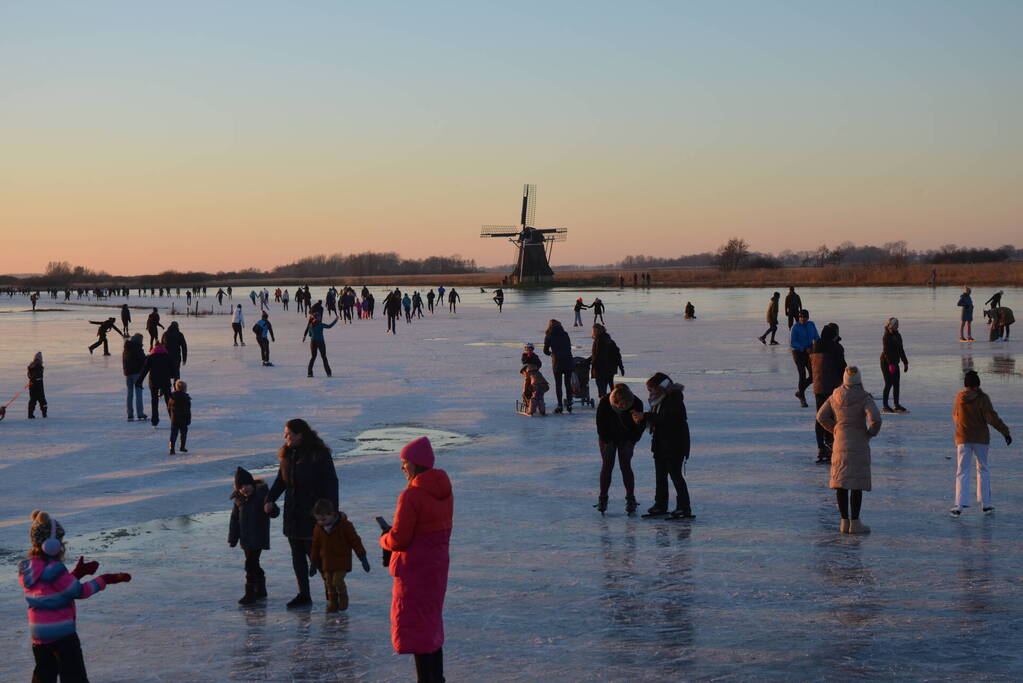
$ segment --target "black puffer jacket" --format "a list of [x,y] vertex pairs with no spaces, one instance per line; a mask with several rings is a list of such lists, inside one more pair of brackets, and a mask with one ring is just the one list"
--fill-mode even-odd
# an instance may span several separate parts
[[591,352],[591,378],[598,378],[610,377],[617,373],[624,375],[624,369],[620,352],[617,346],[605,331],[594,339]]
[[830,396],[835,389],[842,385],[846,362],[844,354],[844,347],[832,337],[826,335],[827,325],[821,338],[813,343],[810,353],[810,357],[813,381],[813,390],[816,395]]
[[314,451],[300,447],[290,449],[285,456],[291,475],[286,482],[280,469],[267,497],[268,502],[275,502],[282,493],[286,493],[283,509],[283,531],[285,536],[296,539],[312,539],[315,522],[310,511],[317,500],[322,498],[330,500],[337,506],[339,499],[339,482],[332,457],[328,451]]
[[264,506],[268,492],[268,488],[262,480],[256,479],[252,496],[246,497],[235,491],[231,496],[233,504],[229,528],[229,543],[232,547],[240,542],[242,548],[266,550],[270,548],[270,516],[265,513]]
[[900,362],[908,364],[901,335],[897,330],[886,330],[883,335],[882,342],[882,352],[880,359],[882,367],[889,365],[898,365]]
[[141,386],[148,374],[150,388],[151,387],[163,388],[169,385],[171,379],[172,363],[170,356],[164,351],[162,352],[154,352],[146,356],[141,374],[136,382],[136,386]]
[[596,422],[598,437],[602,442],[619,444],[624,443],[635,444],[642,436],[644,429],[643,423],[636,423],[632,417],[632,411],[643,412],[643,402],[635,396],[630,410],[620,412],[611,404],[609,395],[600,399],[596,412]]
[[690,452],[690,436],[683,393],[684,386],[678,384],[671,384],[658,407],[644,413],[644,424],[649,426],[652,435],[651,446],[654,458],[672,460],[679,459],[683,460],[688,459]]
[[146,357],[141,336],[134,337],[125,342],[122,354],[122,362],[123,374],[126,376],[138,374],[142,372]]
[[187,342],[176,321],[173,321],[168,327],[162,338],[162,340],[172,360],[176,364],[187,363]]
[[570,337],[563,327],[556,326],[545,336],[543,353],[552,357],[552,365],[554,373],[571,373],[574,369],[574,362]]

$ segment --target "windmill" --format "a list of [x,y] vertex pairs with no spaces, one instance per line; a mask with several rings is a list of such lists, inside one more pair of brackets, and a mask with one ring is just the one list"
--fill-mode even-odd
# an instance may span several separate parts
[[549,264],[553,243],[567,240],[567,228],[534,228],[536,204],[536,185],[526,184],[523,189],[520,226],[486,225],[482,227],[480,238],[505,237],[516,246],[517,252],[516,266],[509,279],[514,283],[533,282],[537,283],[551,281],[554,276]]

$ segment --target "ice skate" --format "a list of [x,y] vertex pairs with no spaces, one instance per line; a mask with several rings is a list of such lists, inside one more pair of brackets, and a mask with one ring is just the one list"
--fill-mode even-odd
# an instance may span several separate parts
[[593,505],[603,516],[607,509],[608,497],[606,496],[599,496],[597,504]]

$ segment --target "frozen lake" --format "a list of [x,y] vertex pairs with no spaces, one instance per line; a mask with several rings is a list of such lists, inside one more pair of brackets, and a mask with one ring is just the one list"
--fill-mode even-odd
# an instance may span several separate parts
[[[188,455],[167,456],[168,425],[126,423],[118,339],[109,358],[87,353],[96,331],[87,321],[117,314],[118,298],[97,307],[42,298],[34,315],[24,297],[0,297],[0,402],[17,392],[35,350],[44,352],[50,418],[27,421],[22,398],[0,425],[0,551],[9,589],[0,593],[0,620],[8,653],[0,663],[0,680],[26,680],[33,662],[15,563],[25,552],[29,511],[47,509],[68,528],[69,556],[85,553],[101,562],[101,571],[131,571],[136,578],[79,604],[79,631],[91,677],[96,681],[410,680],[413,663],[391,653],[388,618],[390,579],[372,549],[373,572],[351,574],[349,613],[325,616],[319,592],[311,613],[283,609],[296,590],[279,518],[265,560],[271,597],[264,607],[242,609],[235,604],[244,587],[241,552],[226,545],[231,475],[235,467],[272,468],[285,419],[305,417],[336,452],[343,507],[369,546],[376,537],[375,515],[390,517],[404,481],[395,452],[403,441],[427,429],[442,442],[437,464],[451,474],[457,499],[446,620],[445,667],[449,680],[883,679],[1016,679],[1023,665],[1019,644],[1023,628],[1023,460],[995,434],[990,451],[995,514],[984,518],[975,507],[955,521],[949,517],[953,478],[951,406],[964,369],[973,367],[1017,440],[1023,438],[1023,366],[1017,333],[1010,343],[958,344],[958,288],[800,289],[816,323],[838,322],[849,362],[861,365],[867,390],[880,397],[879,341],[888,316],[899,316],[910,362],[901,397],[912,413],[888,417],[873,447],[873,492],[865,494],[862,516],[873,534],[842,537],[825,468],[814,464],[813,415],[792,396],[797,376],[787,348],[759,345],[770,290],[564,290],[520,293],[508,290],[503,315],[479,289],[463,289],[457,316],[442,308],[391,337],[379,312],[385,289],[377,287],[378,317],[325,332],[334,378],[306,378],[301,315],[272,306],[274,368],[263,368],[250,329],[258,310],[244,297],[246,348],[233,348],[228,316],[170,317],[170,299],[130,298],[130,305],[159,305],[164,324],[176,318],[189,342],[189,361],[182,371],[194,403]],[[571,328],[575,296],[604,299],[608,330],[622,349],[627,376],[638,381],[660,370],[684,384],[694,447],[687,472],[696,520],[676,523],[627,517],[617,472],[607,518],[594,512],[599,465],[592,409],[534,420],[514,413],[521,342],[541,342],[548,318],[561,319],[576,345],[588,350],[589,328]],[[653,469],[645,436],[634,460],[641,507],[652,504]],[[1023,289],[1005,289],[1003,303],[1023,313]],[[681,320],[684,302],[693,301],[698,320]],[[988,291],[974,291],[978,322]],[[142,330],[146,311],[133,308],[134,329]],[[217,307],[213,296],[200,300],[200,308]]]

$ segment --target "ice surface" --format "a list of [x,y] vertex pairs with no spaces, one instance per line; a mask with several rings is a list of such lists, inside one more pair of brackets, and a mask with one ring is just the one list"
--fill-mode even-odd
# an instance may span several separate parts
[[[351,608],[344,616],[325,616],[319,593],[312,612],[287,612],[283,603],[295,593],[285,541],[275,520],[271,550],[264,554],[271,597],[266,607],[242,609],[235,604],[244,586],[241,552],[225,545],[231,473],[239,465],[272,473],[285,419],[306,417],[336,451],[344,508],[371,546],[378,514],[389,518],[404,481],[394,452],[403,439],[433,429],[453,435],[437,457],[454,481],[457,507],[446,618],[445,666],[451,680],[548,680],[1016,678],[1023,664],[1019,646],[1023,623],[1022,465],[1019,447],[993,442],[991,460],[996,515],[984,518],[975,507],[958,520],[949,519],[953,470],[950,410],[964,368],[975,367],[1004,420],[1020,435],[1023,418],[1023,374],[1016,363],[1019,342],[959,344],[955,289],[801,289],[816,324],[838,321],[849,361],[861,365],[868,390],[880,394],[879,342],[886,317],[899,316],[911,365],[902,387],[909,415],[888,416],[873,449],[874,490],[864,496],[863,520],[874,528],[869,536],[840,536],[826,470],[814,464],[813,416],[792,397],[796,373],[786,348],[759,345],[769,290],[508,291],[502,315],[486,295],[466,289],[457,316],[444,310],[386,336],[384,319],[339,326],[325,332],[334,378],[306,378],[301,316],[273,308],[275,368],[263,368],[249,330],[257,309],[244,298],[246,347],[234,348],[227,315],[177,318],[189,342],[189,363],[182,369],[195,405],[188,455],[166,456],[167,426],[126,423],[120,358],[87,354],[96,329],[85,322],[109,311],[42,299],[41,305],[68,310],[28,313],[26,299],[0,300],[0,401],[17,392],[34,350],[44,351],[50,418],[27,421],[22,398],[0,425],[0,549],[9,587],[0,593],[0,618],[8,654],[0,662],[0,680],[27,680],[32,659],[15,563],[24,553],[29,510],[47,508],[69,529],[69,556],[85,553],[101,562],[101,571],[130,570],[136,578],[79,604],[79,628],[91,676],[96,681],[411,680],[412,662],[390,652],[388,616],[390,581],[372,550],[373,571],[350,576]],[[540,419],[517,415],[519,340],[541,341],[548,319],[561,318],[577,347],[588,347],[588,328],[571,328],[573,301],[597,294],[606,302],[607,327],[624,353],[627,379],[636,384],[661,369],[685,384],[694,450],[687,472],[697,519],[687,523],[626,518],[617,472],[606,519],[593,511],[599,466],[592,408]],[[652,503],[652,465],[645,437],[634,460],[641,506]],[[682,321],[680,311],[687,299],[696,305],[698,320]],[[1007,288],[1004,300],[1011,308],[1023,291]]]

